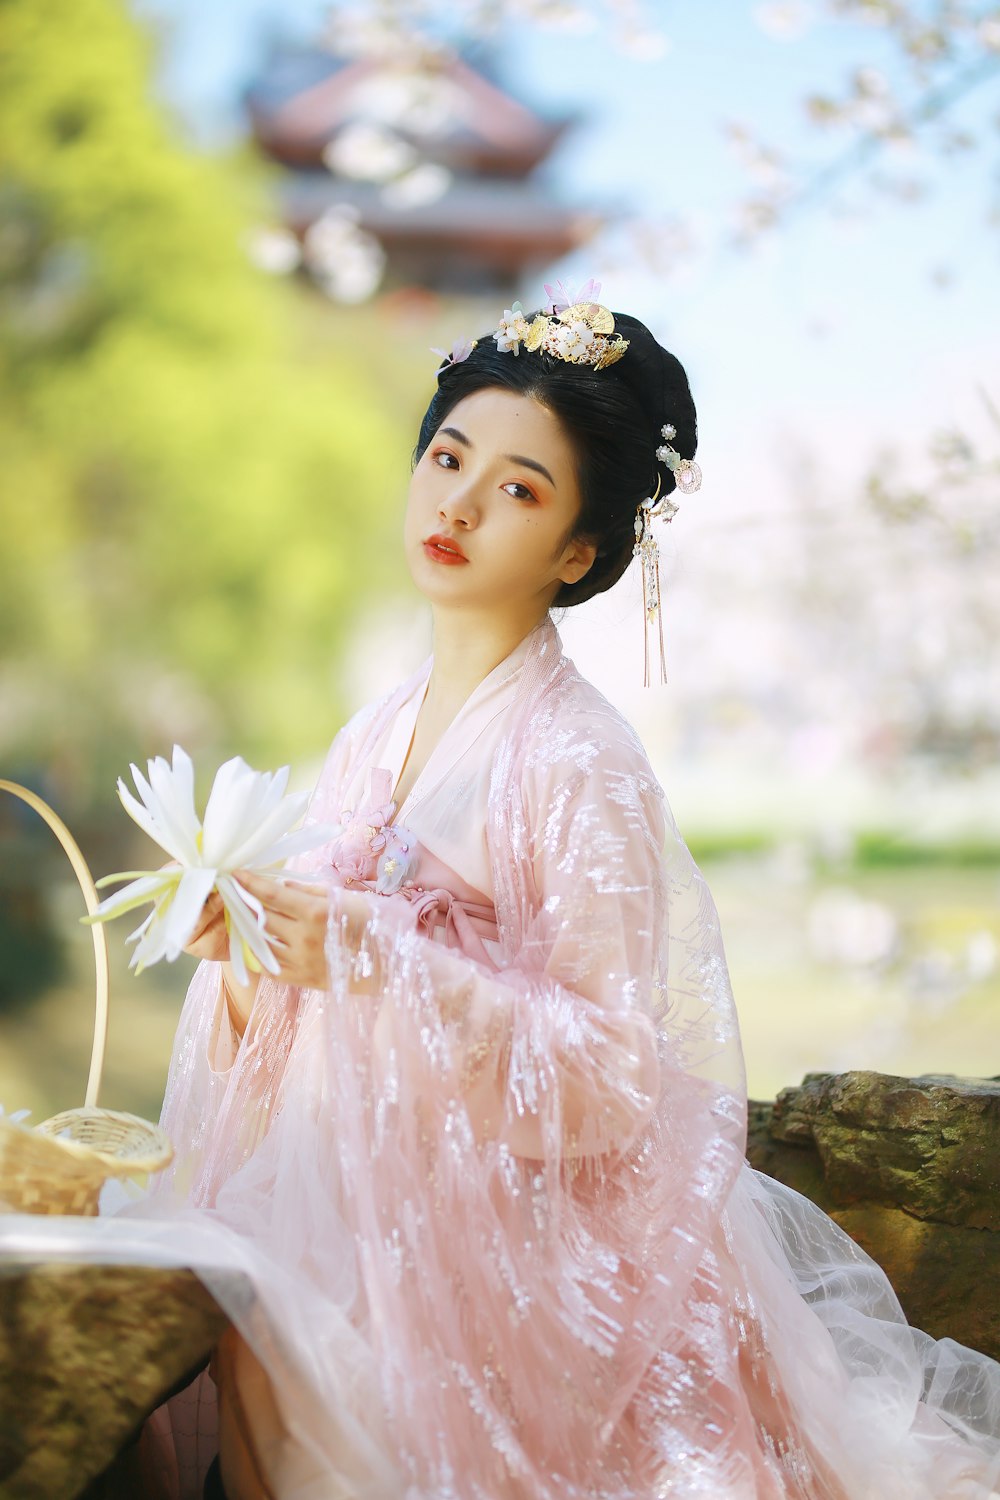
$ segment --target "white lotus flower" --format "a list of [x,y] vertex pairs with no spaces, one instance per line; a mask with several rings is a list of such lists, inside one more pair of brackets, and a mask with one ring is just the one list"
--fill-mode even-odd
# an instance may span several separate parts
[[222,896],[233,968],[240,983],[248,983],[248,968],[277,974],[280,968],[268,941],[263,905],[235,879],[234,870],[274,871],[290,856],[327,842],[333,831],[320,823],[292,831],[305,812],[309,793],[285,795],[289,772],[287,765],[274,773],[255,772],[238,756],[219,767],[201,823],[195,810],[193,764],[181,747],[174,745],[172,765],[160,756],[148,762],[148,781],[133,763],[131,769],[141,802],[118,779],[118,794],[129,816],[176,862],[162,870],[123,872],[97,881],[99,887],[128,878],[132,882],[102,902],[88,922],[109,920],[149,901],[154,908],[127,940],[138,943],[129,965],[138,972],[161,959],[175,960],[196,930],[204,903],[214,889]]

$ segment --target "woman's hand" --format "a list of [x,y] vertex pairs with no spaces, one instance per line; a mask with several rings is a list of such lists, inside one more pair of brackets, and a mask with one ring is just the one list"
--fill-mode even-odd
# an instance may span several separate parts
[[[331,892],[322,887],[242,870],[234,872],[236,880],[264,906],[267,933],[281,970],[276,977],[289,985],[323,989],[330,985],[325,949]],[[251,972],[249,986],[243,987],[235,980],[229,960],[229,938],[221,895],[213,891],[204,904],[199,925],[183,950],[200,959],[222,962],[227,989],[238,1010],[233,1020],[241,1034],[261,975]],[[371,910],[361,893],[338,889],[334,896],[340,913],[347,918],[345,937],[348,946],[356,953]],[[362,982],[360,988],[371,987]]]
[[[329,987],[329,974],[325,949],[331,894],[326,887],[236,870],[235,879],[260,901],[265,910],[266,930],[280,968],[279,980],[291,985],[321,989]],[[347,917],[346,939],[349,947],[356,952],[370,912],[366,899],[358,893],[338,889],[333,896],[339,912]]]
[[253,1005],[260,977],[258,973],[250,971],[246,985],[241,984],[236,977],[229,959],[230,951],[230,937],[226,924],[222,896],[215,890],[207,898],[202,910],[198,926],[183,950],[199,959],[221,962],[224,989],[231,1022],[240,1037],[244,1034]]
[[217,891],[212,891],[202,909],[199,925],[182,951],[200,959],[214,961],[227,961],[230,955],[229,934],[226,927],[222,898]]

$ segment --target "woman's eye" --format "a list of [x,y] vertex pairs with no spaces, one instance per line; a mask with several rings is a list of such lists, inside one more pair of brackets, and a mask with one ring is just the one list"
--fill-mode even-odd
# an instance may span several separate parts
[[517,482],[513,482],[503,487],[509,492],[513,490],[518,490],[523,492],[512,497],[521,500],[529,500],[534,501],[535,498],[531,491],[524,485]]
[[434,460],[439,466],[446,467],[451,467],[451,464],[444,464],[442,460],[451,460],[457,468],[458,462],[454,454],[443,450],[438,452],[434,456]]

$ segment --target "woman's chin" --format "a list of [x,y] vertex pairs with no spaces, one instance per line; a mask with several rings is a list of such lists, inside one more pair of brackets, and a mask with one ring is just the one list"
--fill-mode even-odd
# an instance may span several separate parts
[[429,600],[456,603],[465,598],[471,603],[477,602],[475,589],[469,582],[469,564],[445,564],[427,557],[421,548],[420,556],[408,556],[409,572],[415,587]]

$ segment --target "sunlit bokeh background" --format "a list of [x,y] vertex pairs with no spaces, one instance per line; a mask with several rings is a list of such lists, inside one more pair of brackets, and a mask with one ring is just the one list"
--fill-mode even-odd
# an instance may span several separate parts
[[[196,759],[202,798],[219,760],[238,753],[263,769],[291,762],[295,786],[308,787],[343,718],[422,661],[430,646],[428,612],[408,579],[398,543],[411,451],[439,360],[430,348],[490,330],[514,299],[537,308],[544,281],[600,279],[602,302],[640,315],[687,366],[699,408],[704,489],[686,500],[662,541],[669,686],[643,689],[641,590],[636,576],[559,622],[569,654],[634,721],[720,907],[753,1093],[763,1098],[817,1068],[997,1074],[1000,859],[1000,395],[997,279],[1000,9],[964,0],[720,0],[666,4],[526,0],[333,6],[314,0],[7,0],[0,23],[0,775],[33,786],[67,819],[96,874],[158,862],[117,804],[115,778],[179,741]],[[93,1021],[93,959],[69,865],[34,813],[0,798],[0,1103],[41,1115],[82,1102]],[[156,1115],[190,962],[129,974],[124,921],[111,928],[113,1013],[102,1104]]]

